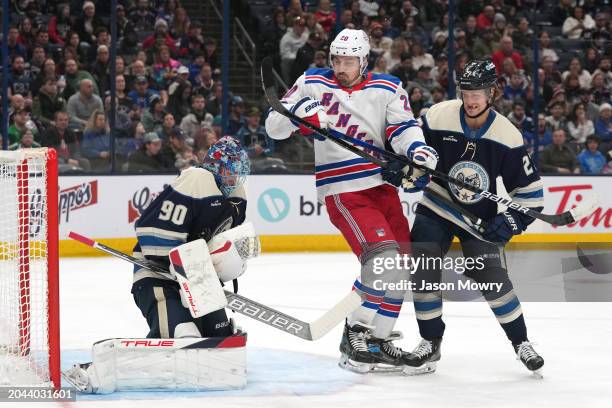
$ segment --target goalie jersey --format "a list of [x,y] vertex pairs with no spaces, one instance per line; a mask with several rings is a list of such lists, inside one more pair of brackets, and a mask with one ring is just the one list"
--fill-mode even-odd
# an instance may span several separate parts
[[[497,194],[496,180],[500,178],[513,201],[523,206],[539,210],[543,207],[543,185],[539,177],[538,172],[524,146],[522,135],[509,120],[491,109],[485,124],[481,129],[474,131],[467,126],[461,100],[452,100],[433,105],[421,119],[426,142],[438,152],[440,157],[436,169],[452,177],[469,183],[481,189]],[[460,205],[483,220],[494,217],[498,212],[497,204],[468,190],[459,188],[434,177],[429,187]],[[470,226],[470,222],[459,213],[425,192],[416,213],[427,212],[419,207],[424,206],[438,215],[460,226],[467,231],[479,236]],[[533,219],[522,215],[529,224]]]
[[[282,102],[291,112],[306,96],[321,101],[329,118],[329,130],[340,137],[339,132],[385,149],[387,140],[395,152],[404,155],[424,143],[422,132],[412,113],[407,94],[398,78],[384,74],[368,73],[363,82],[351,88],[344,88],[336,80],[332,69],[308,69],[285,94]],[[315,170],[317,191],[320,199],[328,195],[367,189],[383,184],[380,167],[322,138],[316,138],[315,143]],[[273,139],[285,139],[298,129],[289,119],[270,109],[266,122],[266,130]]]
[[[243,185],[234,190],[229,197],[225,197],[218,188],[212,173],[200,167],[191,167],[185,170],[162,191],[143,212],[135,224],[137,240],[133,256],[140,259],[145,258],[168,267],[168,254],[171,249],[181,244],[201,238],[208,242],[212,237],[219,233],[239,225],[244,221],[246,213],[246,197]],[[134,273],[134,282],[146,277],[174,280],[170,274],[160,274],[135,266]]]

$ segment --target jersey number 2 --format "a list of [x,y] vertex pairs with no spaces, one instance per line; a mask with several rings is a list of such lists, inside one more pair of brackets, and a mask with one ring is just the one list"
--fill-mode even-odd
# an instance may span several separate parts
[[163,221],[167,221],[169,220],[173,223],[177,225],[182,225],[184,221],[187,214],[187,207],[181,204],[175,205],[172,201],[166,200],[161,204],[160,214],[158,218]]
[[405,95],[401,95],[400,98],[404,103],[404,109],[405,111],[409,111],[411,110],[408,102],[408,97]]
[[523,157],[523,168],[524,166],[525,175],[527,176],[531,175],[534,171],[532,166],[530,158],[526,155],[524,156]]

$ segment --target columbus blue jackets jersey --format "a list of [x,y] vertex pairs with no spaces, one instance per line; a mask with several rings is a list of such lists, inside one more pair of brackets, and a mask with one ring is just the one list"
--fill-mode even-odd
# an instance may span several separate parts
[[[320,101],[330,121],[328,125],[331,133],[339,132],[382,148],[387,141],[396,153],[404,155],[418,146],[424,144],[422,132],[410,108],[408,96],[399,79],[391,75],[370,73],[361,83],[351,88],[345,88],[338,83],[332,69],[309,69],[299,78],[283,98],[282,103],[293,112],[305,98],[309,97]],[[315,171],[317,191],[320,199],[331,194],[362,190],[383,184],[380,167],[329,141],[315,139]],[[290,120],[276,112],[270,111],[265,125],[269,136],[275,139],[285,139],[298,129]]]
[[[436,169],[452,177],[466,182],[493,193],[497,193],[496,181],[499,176],[513,201],[523,206],[538,209],[543,206],[543,185],[539,177],[538,172],[525,148],[521,134],[507,118],[491,110],[483,127],[476,131],[471,130],[466,123],[461,100],[453,100],[439,103],[431,107],[421,119],[426,143],[438,151],[439,159]],[[434,178],[428,186],[446,197],[454,201],[477,216],[485,220],[494,217],[498,212],[497,204],[471,191],[459,188],[453,184]],[[442,217],[458,225],[475,235],[479,236],[470,226],[470,222],[459,213],[425,192],[416,213],[423,212],[422,205]],[[533,220],[529,217],[525,217],[526,225]]]
[[[246,195],[242,186],[233,191],[229,197],[225,197],[218,188],[212,173],[205,169],[197,167],[192,167],[185,170],[171,183],[167,186],[143,212],[135,224],[136,235],[138,241],[134,249],[134,256],[138,258],[146,258],[167,266],[169,250],[177,246],[196,239],[203,238],[207,241],[215,235],[240,224],[244,221],[246,212]],[[164,279],[173,279],[170,275],[156,273],[136,266],[134,272],[134,282],[145,277],[152,277]]]

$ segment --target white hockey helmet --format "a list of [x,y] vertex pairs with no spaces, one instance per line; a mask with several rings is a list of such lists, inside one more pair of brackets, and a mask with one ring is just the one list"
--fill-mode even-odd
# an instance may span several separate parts
[[361,69],[360,74],[363,75],[368,65],[368,56],[370,49],[369,38],[365,31],[353,29],[343,29],[335,38],[330,45],[329,60],[330,66],[333,67],[332,58],[334,56],[357,56],[359,59]]

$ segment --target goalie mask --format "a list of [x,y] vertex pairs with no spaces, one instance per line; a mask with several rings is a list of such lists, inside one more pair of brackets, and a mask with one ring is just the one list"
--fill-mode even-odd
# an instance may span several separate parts
[[343,29],[335,38],[330,45],[329,58],[329,64],[333,69],[333,56],[355,56],[359,58],[360,68],[360,75],[364,75],[367,68],[369,51],[370,51],[369,38],[365,31],[352,29]]
[[239,143],[233,138],[229,136],[224,136],[209,148],[207,155],[204,160],[202,167],[210,171],[214,176],[218,186],[221,191],[225,196],[229,196],[234,190],[243,184],[247,176],[250,172],[250,161],[246,152]]

